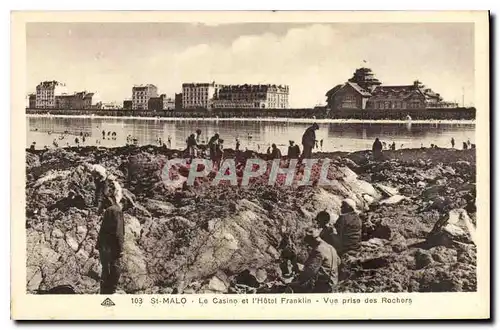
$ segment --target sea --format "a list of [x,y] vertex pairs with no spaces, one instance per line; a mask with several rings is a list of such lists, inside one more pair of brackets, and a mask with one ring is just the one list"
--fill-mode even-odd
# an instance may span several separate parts
[[26,148],[35,142],[36,149],[49,148],[57,148],[76,145],[85,146],[96,145],[106,147],[124,146],[128,143],[135,143],[139,145],[166,145],[171,148],[182,149],[186,147],[186,138],[198,129],[201,130],[200,143],[205,143],[217,132],[222,140],[225,148],[235,148],[237,139],[242,150],[248,149],[264,152],[274,143],[285,155],[290,140],[300,145],[303,132],[314,122],[318,122],[319,130],[315,132],[318,143],[316,151],[332,152],[337,151],[354,151],[370,149],[375,138],[379,138],[385,145],[395,143],[397,149],[410,148],[429,147],[433,144],[443,148],[450,148],[452,138],[456,141],[455,148],[462,148],[463,142],[475,143],[475,123],[471,121],[376,121],[267,118],[245,119],[237,118],[229,119],[139,118],[55,116],[47,115],[28,115],[26,122]]

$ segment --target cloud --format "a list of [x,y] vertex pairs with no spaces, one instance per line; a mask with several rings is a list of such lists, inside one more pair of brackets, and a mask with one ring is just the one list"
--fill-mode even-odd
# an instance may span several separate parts
[[331,51],[333,45],[340,40],[332,27],[320,25],[312,25],[307,27],[290,29],[284,36],[279,37],[270,33],[259,35],[241,36],[228,45],[212,44],[201,44],[190,47],[174,55],[171,63],[165,63],[165,67],[162,71],[170,72],[177,77],[181,77],[186,81],[215,81],[228,84],[261,83],[287,84],[291,86],[291,94],[290,98],[291,106],[298,107],[311,106],[324,101],[324,94],[334,81],[335,71],[331,71],[334,67],[334,62]]
[[[37,61],[30,65],[31,86],[54,75],[76,89],[85,88],[99,91],[104,100],[119,101],[130,97],[132,84],[155,83],[162,93],[170,95],[180,92],[182,82],[203,82],[214,81],[225,84],[256,84],[260,83],[285,84],[290,86],[290,107],[309,107],[325,102],[326,91],[351,77],[352,73],[367,60],[375,75],[386,84],[410,84],[417,78],[449,100],[461,99],[462,85],[466,90],[466,103],[472,101],[474,96],[473,38],[462,31],[469,31],[455,25],[442,28],[435,26],[428,27],[421,25],[309,24],[274,33],[240,34],[226,38],[224,33],[241,27],[224,24],[216,28],[198,27],[195,33],[199,41],[195,43],[187,36],[148,39],[134,38],[115,40],[111,38],[99,40],[87,39],[84,44],[79,40],[71,44],[64,44],[59,40],[55,40],[44,56],[42,51],[49,43],[35,40],[30,44]],[[99,61],[95,61],[95,54],[103,54]],[[222,34],[217,38],[213,36],[217,33]]]

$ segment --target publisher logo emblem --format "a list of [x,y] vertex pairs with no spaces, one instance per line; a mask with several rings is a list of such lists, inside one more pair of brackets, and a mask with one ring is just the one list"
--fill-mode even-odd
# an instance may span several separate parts
[[110,298],[106,298],[101,304],[103,306],[108,307],[115,306],[115,304]]

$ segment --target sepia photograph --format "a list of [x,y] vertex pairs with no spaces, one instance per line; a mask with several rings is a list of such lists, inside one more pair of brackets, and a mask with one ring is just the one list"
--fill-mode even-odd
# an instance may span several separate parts
[[[488,43],[488,12],[464,13],[464,19],[368,20],[306,19],[238,20],[238,13],[219,13],[221,20],[81,20],[28,20],[23,23],[25,74],[16,87],[24,97],[12,111],[20,115],[12,145],[25,161],[16,165],[21,177],[15,184],[24,203],[20,212],[25,218],[20,232],[24,256],[19,262],[25,295],[96,295],[100,308],[116,308],[117,297],[132,295],[132,304],[144,301],[189,304],[193,295],[206,296],[211,304],[240,304],[242,297],[254,304],[320,304],[317,294],[349,304],[378,293],[375,302],[393,305],[412,304],[412,296],[393,295],[420,293],[478,293],[479,281],[490,282],[477,272],[489,273],[489,182],[478,183],[479,168],[489,181],[489,138],[488,75],[478,78],[477,62],[488,62],[487,53],[478,52],[478,19],[487,25],[482,34]],[[478,195],[487,196],[480,207]]]

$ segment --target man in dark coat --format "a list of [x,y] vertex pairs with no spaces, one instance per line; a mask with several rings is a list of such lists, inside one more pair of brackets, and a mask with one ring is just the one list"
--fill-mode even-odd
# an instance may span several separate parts
[[355,202],[351,199],[346,199],[342,201],[341,208],[341,213],[335,224],[339,245],[336,249],[340,256],[347,252],[359,249],[362,235],[362,223],[360,218],[356,211],[356,207]]
[[272,159],[281,159],[281,151],[277,148],[276,144],[272,144],[271,160]]
[[296,146],[294,143],[294,141],[290,140],[288,149],[287,156],[290,159],[297,159],[300,155],[300,149],[297,144]]
[[374,159],[378,159],[381,157],[382,153],[383,146],[379,138],[376,138],[372,146],[372,151],[374,158]]
[[211,137],[207,144],[209,151],[210,159],[213,161],[215,161],[216,157],[216,145],[218,144],[219,138],[219,134],[217,133],[213,136]]
[[314,148],[316,141],[316,136],[315,131],[319,129],[318,123],[314,123],[313,125],[308,128],[307,128],[302,137],[302,142],[303,148],[302,159],[307,159],[311,158],[312,153],[312,149]]
[[195,135],[196,134],[191,134],[186,141],[187,145],[187,150],[189,157],[193,158],[194,157],[196,156],[196,152],[197,142]]
[[116,291],[120,275],[120,264],[123,252],[124,238],[124,221],[122,209],[117,198],[115,193],[111,196],[106,196],[103,202],[105,209],[103,214],[101,227],[98,235],[97,246],[102,267],[101,283],[100,294],[112,294]]

